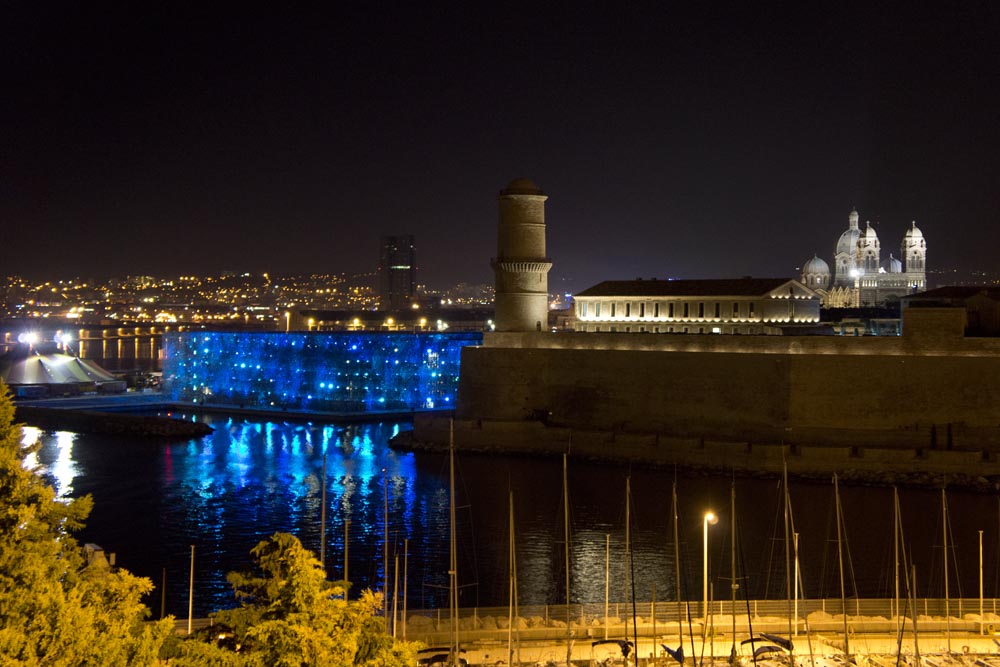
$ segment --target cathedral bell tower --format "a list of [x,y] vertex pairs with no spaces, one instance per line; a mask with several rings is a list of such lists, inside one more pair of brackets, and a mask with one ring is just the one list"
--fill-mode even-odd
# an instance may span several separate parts
[[910,229],[907,231],[901,244],[901,253],[907,278],[910,286],[918,290],[926,289],[926,241],[922,232],[913,221]]
[[491,262],[495,275],[495,331],[506,332],[546,331],[548,327],[548,293],[547,274],[553,264],[546,255],[546,236],[544,204],[548,197],[531,180],[520,178],[512,181],[499,194],[498,254]]

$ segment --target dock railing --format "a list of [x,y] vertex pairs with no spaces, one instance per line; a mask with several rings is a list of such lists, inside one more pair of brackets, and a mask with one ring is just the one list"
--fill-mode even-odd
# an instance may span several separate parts
[[[845,606],[839,598],[798,600],[794,623],[789,624],[790,606],[785,600],[756,600],[731,602],[719,601],[710,604],[711,612],[706,620],[701,602],[649,601],[635,603],[634,618],[631,604],[623,602],[610,603],[606,620],[604,603],[570,605],[571,631],[575,640],[594,640],[625,637],[626,625],[629,636],[668,637],[678,635],[678,619],[682,619],[683,632],[700,636],[704,633],[719,636],[731,634],[734,622],[737,634],[748,634],[751,626],[755,633],[765,632],[783,635],[812,633],[843,634]],[[979,598],[949,599],[919,598],[915,606],[919,632],[938,633],[944,632],[991,635],[1000,629],[997,598],[984,599],[981,618]],[[848,634],[895,633],[898,615],[903,617],[905,634],[911,633],[914,610],[902,599],[897,612],[895,599],[849,599],[845,602]],[[566,638],[566,605],[520,605],[515,623],[520,642],[557,641]],[[460,641],[484,644],[508,641],[508,607],[464,607],[459,612]],[[448,609],[409,610],[406,619],[397,619],[397,633],[405,632],[407,639],[421,641],[428,645],[448,645],[450,638],[450,619]]]

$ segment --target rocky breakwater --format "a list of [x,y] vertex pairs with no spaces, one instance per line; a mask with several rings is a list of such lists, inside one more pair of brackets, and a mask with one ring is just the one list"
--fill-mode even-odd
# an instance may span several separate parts
[[153,437],[175,439],[187,439],[206,436],[214,431],[211,427],[203,423],[186,421],[165,417],[136,415],[37,407],[17,406],[15,410],[15,417],[17,421],[41,428],[72,431],[78,433],[89,433],[135,437]]

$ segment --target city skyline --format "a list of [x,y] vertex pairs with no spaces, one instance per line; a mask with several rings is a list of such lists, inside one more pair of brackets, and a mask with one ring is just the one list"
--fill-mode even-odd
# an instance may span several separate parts
[[997,9],[968,5],[899,12],[859,5],[823,7],[706,7],[640,3],[624,7],[545,4],[518,12],[515,8],[337,6],[306,13],[228,11],[227,7],[16,7],[5,22],[0,53],[12,94],[0,110],[7,137],[0,155],[0,216],[6,232],[0,262],[4,273],[36,277],[213,274],[225,269],[286,274],[369,271],[376,264],[379,237],[399,229],[420,239],[420,282],[436,288],[461,281],[491,283],[490,258],[496,254],[496,195],[512,177],[531,177],[547,194],[551,292],[579,291],[605,279],[790,276],[815,253],[829,261],[832,242],[852,207],[890,237],[915,219],[932,244],[927,266],[996,270],[1000,133],[995,122],[998,70]]

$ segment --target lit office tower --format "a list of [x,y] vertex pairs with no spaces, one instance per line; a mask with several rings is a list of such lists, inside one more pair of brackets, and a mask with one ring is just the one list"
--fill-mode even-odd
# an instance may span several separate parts
[[378,269],[380,310],[393,310],[407,308],[416,300],[416,270],[414,242],[413,235],[382,236]]

